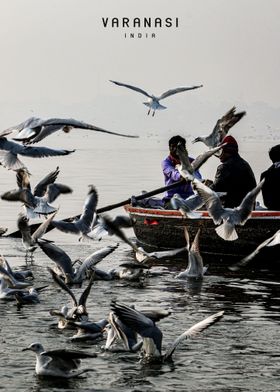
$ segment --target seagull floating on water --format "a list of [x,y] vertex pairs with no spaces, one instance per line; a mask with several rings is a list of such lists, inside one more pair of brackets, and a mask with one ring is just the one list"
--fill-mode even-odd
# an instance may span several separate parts
[[166,109],[166,107],[162,105],[161,105],[159,101],[172,95],[182,92],[199,88],[203,87],[203,85],[200,85],[188,87],[180,87],[173,89],[171,89],[165,92],[159,96],[155,96],[147,92],[140,88],[130,85],[111,80],[109,81],[119,86],[122,86],[130,89],[140,93],[148,97],[148,102],[144,102],[143,104],[149,107],[149,110],[147,114],[149,115],[151,110],[153,110],[153,112],[152,116],[154,116],[156,110],[161,110]]
[[92,369],[77,370],[81,363],[81,359],[86,358],[94,358],[98,355],[94,354],[85,353],[81,351],[74,351],[62,349],[53,350],[45,351],[41,343],[33,343],[21,351],[31,350],[36,354],[36,364],[35,368],[36,374],[40,376],[53,377],[57,377],[69,379],[80,375]]
[[26,144],[36,143],[42,140],[57,131],[62,130],[66,133],[69,133],[73,128],[80,129],[91,130],[104,133],[125,137],[133,138],[137,138],[139,136],[130,135],[109,131],[96,126],[72,119],[63,119],[57,118],[43,119],[35,117],[31,117],[26,120],[18,125],[10,127],[3,132],[9,132],[18,131],[18,135],[12,139]]
[[18,305],[20,307],[25,304],[35,304],[40,303],[39,294],[39,292],[48,287],[46,284],[45,286],[39,287],[36,288],[32,287],[27,291],[19,291],[15,293],[15,297]]

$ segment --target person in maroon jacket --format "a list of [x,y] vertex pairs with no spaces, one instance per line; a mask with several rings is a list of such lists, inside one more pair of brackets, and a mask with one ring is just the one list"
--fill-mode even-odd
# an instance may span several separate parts
[[223,147],[219,158],[221,162],[217,169],[214,181],[211,187],[214,191],[221,192],[226,192],[226,195],[222,198],[223,206],[231,208],[239,206],[246,194],[256,186],[256,182],[254,174],[248,162],[241,158],[238,152],[238,145],[235,139],[231,136],[226,136],[222,142],[227,144]]

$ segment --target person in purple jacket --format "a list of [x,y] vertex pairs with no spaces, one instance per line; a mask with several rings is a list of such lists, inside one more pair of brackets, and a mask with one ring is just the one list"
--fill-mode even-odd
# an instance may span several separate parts
[[[180,162],[179,158],[176,152],[177,145],[180,141],[186,147],[186,141],[182,136],[177,135],[172,137],[169,141],[169,156],[164,159],[161,164],[164,176],[164,180],[166,186],[178,181],[182,178],[179,172],[176,167]],[[170,200],[176,192],[178,194],[183,198],[186,199],[194,193],[190,182],[185,182],[177,187],[169,190],[166,192],[162,200],[166,209],[172,209],[170,202]],[[196,170],[195,175],[196,178],[201,179],[201,174]],[[195,159],[189,157],[191,163]]]

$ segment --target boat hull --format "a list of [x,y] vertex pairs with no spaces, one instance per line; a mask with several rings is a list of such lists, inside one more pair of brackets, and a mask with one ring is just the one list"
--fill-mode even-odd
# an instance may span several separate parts
[[168,249],[183,247],[186,243],[184,235],[184,226],[186,226],[189,232],[192,241],[198,229],[201,228],[200,241],[200,249],[202,253],[206,253],[218,255],[244,256],[251,252],[262,242],[274,234],[280,227],[280,211],[253,211],[251,217],[244,226],[237,226],[238,239],[234,241],[225,241],[217,235],[213,221],[209,216],[207,211],[200,211],[203,217],[196,219],[190,219],[183,216],[179,211],[169,210],[159,210],[139,208],[126,205],[125,209],[135,221],[134,232],[138,242],[143,246],[147,248]]

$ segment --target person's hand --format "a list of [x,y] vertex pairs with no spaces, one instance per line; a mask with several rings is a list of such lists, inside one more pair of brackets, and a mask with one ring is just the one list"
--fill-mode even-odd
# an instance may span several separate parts
[[209,187],[213,184],[213,181],[209,179],[203,179],[202,182],[203,184]]

